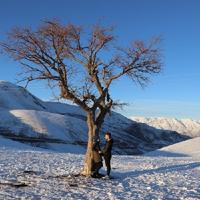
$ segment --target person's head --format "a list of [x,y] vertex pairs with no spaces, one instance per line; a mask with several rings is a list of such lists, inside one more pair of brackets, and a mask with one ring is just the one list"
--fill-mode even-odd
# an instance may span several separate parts
[[111,138],[111,133],[110,132],[106,132],[104,137],[106,141],[107,140],[110,140]]

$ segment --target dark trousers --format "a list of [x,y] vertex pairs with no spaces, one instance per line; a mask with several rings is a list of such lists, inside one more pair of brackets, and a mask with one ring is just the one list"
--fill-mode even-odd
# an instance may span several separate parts
[[111,163],[110,165],[111,161],[111,157],[104,157],[105,161],[105,163],[107,170],[107,174],[109,177],[111,169]]
[[94,174],[98,174],[100,169],[103,165],[102,162],[97,162],[99,163],[95,163],[93,164],[93,168]]

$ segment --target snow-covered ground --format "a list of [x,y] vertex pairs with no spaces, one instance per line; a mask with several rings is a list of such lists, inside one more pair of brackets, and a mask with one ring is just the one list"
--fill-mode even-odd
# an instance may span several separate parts
[[[133,199],[144,199],[148,200],[157,199],[164,199],[177,200],[182,199],[193,200],[200,199],[200,154],[196,153],[200,150],[197,139],[190,140],[187,146],[184,142],[177,144],[172,149],[184,149],[184,153],[175,153],[171,149],[172,147],[167,149],[169,154],[166,156],[149,155],[143,156],[113,156],[112,163],[112,175],[114,179],[107,180],[78,177],[72,175],[77,174],[83,165],[84,156],[81,154],[58,153],[47,151],[40,151],[40,149],[32,149],[24,147],[20,149],[16,142],[0,148],[0,199],[57,199],[92,199],[110,199],[114,200]],[[101,173],[106,173],[103,169]]]
[[[172,199],[200,199],[200,138],[196,138],[160,149],[142,156],[124,156],[114,155],[112,161],[112,173],[113,179],[108,180],[87,178],[73,175],[78,173],[83,165],[85,146],[81,142],[87,142],[87,130],[85,114],[81,111],[79,107],[66,104],[51,102],[44,102],[31,94],[23,88],[5,81],[0,81],[0,195],[0,199],[65,199],[110,199],[114,200],[129,199]],[[113,112],[111,117],[107,115],[102,131],[110,130],[114,138],[114,153],[123,154],[137,154],[178,142],[189,138],[173,132],[164,130],[160,127],[156,128],[130,120],[118,113]],[[199,129],[189,123],[197,132],[188,133],[190,137],[196,137]],[[31,142],[34,138],[44,140],[41,144]],[[169,126],[179,127],[175,121]],[[20,142],[12,141],[17,139],[21,138]],[[105,173],[105,169],[102,169],[101,173]],[[29,142],[24,143],[27,138]]]

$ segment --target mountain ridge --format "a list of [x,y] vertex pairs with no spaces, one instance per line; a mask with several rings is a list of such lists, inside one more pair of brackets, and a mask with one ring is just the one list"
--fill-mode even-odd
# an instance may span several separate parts
[[[79,147],[85,147],[87,143],[87,132],[86,115],[78,106],[55,102],[46,102],[41,100],[33,95],[24,88],[5,81],[0,81],[0,130],[1,136],[14,139],[25,137],[21,142],[27,141],[28,139],[32,140],[31,145],[36,145],[40,147],[63,152],[68,151],[67,145],[73,145],[74,150],[78,151]],[[112,133],[115,143],[114,148],[114,152],[118,154],[141,154],[172,144],[189,139],[190,136],[181,135],[174,131],[160,130],[151,126],[133,121],[118,113],[112,112],[111,116],[106,116],[101,132],[101,137],[103,136],[102,133],[108,130]],[[56,140],[54,141],[62,140],[63,144],[59,143],[43,142],[45,138],[49,141]],[[37,138],[38,141],[41,137],[41,146],[39,142],[33,144],[33,137]]]
[[163,130],[175,131],[181,134],[193,137],[200,137],[200,120],[186,119],[169,118],[159,117],[131,117],[131,119],[139,123],[144,123],[150,126]]

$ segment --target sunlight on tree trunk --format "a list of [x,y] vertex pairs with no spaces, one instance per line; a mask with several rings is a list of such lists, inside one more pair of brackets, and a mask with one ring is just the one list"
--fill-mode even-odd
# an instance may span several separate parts
[[88,130],[88,138],[87,151],[86,151],[84,167],[82,174],[88,176],[90,176],[92,174],[93,166],[93,138],[94,138],[96,133],[94,121],[92,114],[88,114],[87,118]]
[[81,173],[82,175],[91,176],[94,169],[94,162],[93,146],[94,138],[98,138],[99,136],[99,129],[97,125],[95,123],[95,115],[91,113],[88,113],[87,116],[88,134],[88,140],[87,149],[85,157],[84,167],[82,172]]

